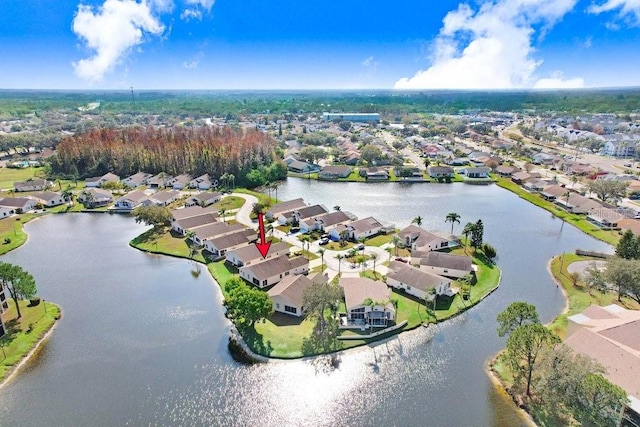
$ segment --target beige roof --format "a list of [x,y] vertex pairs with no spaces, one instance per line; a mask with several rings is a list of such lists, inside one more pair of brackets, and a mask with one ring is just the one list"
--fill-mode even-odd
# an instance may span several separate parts
[[[244,226],[240,224],[230,224],[222,222],[214,222],[198,227],[193,230],[198,238],[201,240],[206,240],[212,238],[221,236],[244,229]],[[191,219],[192,218],[187,219],[181,221],[187,221]],[[179,220],[178,223],[182,223]],[[201,218],[199,217],[193,217],[196,218]]]
[[279,296],[286,300],[293,306],[302,307],[304,304],[303,299],[304,291],[312,286],[312,281],[304,275],[292,275],[286,277],[267,292],[270,297]]
[[379,221],[372,217],[366,218],[349,223],[348,226],[352,228],[357,232],[365,232],[373,229],[382,227],[382,225]]
[[61,197],[61,194],[56,192],[44,191],[45,192],[40,192],[32,193],[31,196],[38,199],[47,201]]
[[210,213],[217,216],[218,215],[217,210],[214,206],[205,207],[197,206],[188,207],[177,209],[171,211],[174,220],[179,220],[195,216],[201,215],[205,213]]
[[302,197],[297,199],[290,200],[288,201],[282,202],[271,207],[268,212],[275,216],[281,213],[305,207],[306,205]]
[[204,214],[190,217],[182,219],[176,221],[180,228],[184,230],[192,229],[215,223],[217,220],[217,216],[210,213],[206,213]]
[[236,232],[228,234],[218,237],[210,239],[209,241],[215,248],[219,250],[223,250],[239,245],[243,243],[249,243],[256,235],[254,230],[241,230]]
[[606,375],[609,380],[625,389],[628,394],[640,399],[640,310],[628,310],[616,305],[611,305],[606,307],[592,306],[581,313],[569,317],[570,323],[577,325],[577,330],[565,339],[565,343],[572,349],[595,359],[607,369]]
[[626,218],[628,219],[623,219],[618,222],[618,226],[623,230],[630,230],[636,235],[640,234],[640,221],[636,219],[630,219]]
[[159,202],[163,202],[163,203],[179,195],[180,193],[179,191],[175,190],[165,190],[163,191],[157,192],[148,197],[149,198]]
[[222,193],[218,192],[203,192],[192,196],[188,198],[191,199],[201,202],[207,201],[211,199],[220,198]]
[[241,269],[249,270],[255,277],[261,281],[280,274],[290,271],[308,264],[308,260],[301,256],[289,259],[287,256],[283,255],[275,258],[271,258],[258,263],[243,267]]
[[[245,263],[252,260],[262,258],[261,254],[255,245],[252,244],[247,246],[236,249],[233,251],[236,257]],[[287,243],[283,242],[279,242],[271,245],[268,252],[273,252],[275,253],[289,251],[290,247]]]
[[432,273],[421,270],[403,263],[398,263],[403,265],[395,270],[389,270],[387,277],[398,281],[406,285],[425,291],[431,288],[434,288],[441,284],[451,283],[452,280]]
[[374,301],[385,302],[389,300],[391,296],[391,291],[386,284],[380,281],[376,281],[366,278],[351,278],[341,277],[339,283],[339,285],[343,287],[345,296],[345,302],[347,311],[362,305],[365,300],[369,298]]
[[136,202],[140,202],[146,200],[148,197],[144,192],[139,190],[135,190],[119,198],[118,200],[130,200]]
[[451,269],[468,271],[472,271],[472,258],[468,256],[456,255],[440,252],[429,251],[421,259],[420,264],[423,265]]

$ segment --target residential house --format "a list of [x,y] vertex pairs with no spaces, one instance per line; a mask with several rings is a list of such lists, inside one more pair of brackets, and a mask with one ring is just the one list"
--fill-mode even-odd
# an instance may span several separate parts
[[80,193],[77,197],[77,200],[83,204],[87,208],[94,208],[107,206],[113,202],[113,197],[110,191],[97,188],[87,188]]
[[341,232],[346,229],[346,239],[355,240],[359,240],[363,238],[368,238],[379,234],[383,229],[383,225],[376,219],[372,217],[368,217],[363,219],[351,222],[347,224],[333,227],[329,232],[331,239],[338,242],[341,238]]
[[605,155],[619,157],[634,157],[637,140],[631,135],[616,134],[612,135],[604,135],[605,140],[602,152]]
[[567,193],[570,191],[564,187],[557,185],[551,185],[553,186],[548,186],[543,189],[540,194],[544,199],[549,201],[553,201],[561,197],[567,197]]
[[331,227],[339,224],[343,224],[352,221],[351,217],[346,213],[342,211],[337,211],[306,219],[300,223],[300,229],[302,233],[305,233],[316,230],[325,231]]
[[490,176],[491,169],[488,167],[468,167],[464,169],[464,174],[465,174],[467,178],[476,179],[480,179],[489,178]]
[[510,177],[515,173],[520,171],[520,169],[514,166],[501,165],[496,168],[496,172],[499,176],[504,177]]
[[65,203],[65,201],[61,194],[56,192],[44,191],[46,192],[39,192],[31,194],[30,197],[36,199],[37,203],[41,204],[47,207],[52,207],[61,205]]
[[17,214],[25,213],[34,209],[37,205],[37,201],[33,199],[29,198],[20,198],[8,197],[0,199],[0,206],[13,210]]
[[200,206],[205,207],[216,203],[221,200],[222,196],[221,192],[204,192],[188,197],[185,201],[185,207],[196,206]]
[[603,206],[600,202],[590,199],[579,194],[571,191],[568,197],[555,198],[557,199],[554,202],[555,204],[572,213],[581,214],[586,214],[592,210],[595,209],[603,208]]
[[52,183],[44,179],[32,179],[22,182],[14,182],[14,190],[17,192],[43,191],[51,187]]
[[16,213],[15,210],[15,208],[3,206],[0,206],[0,218],[6,218],[11,216]]
[[210,214],[218,216],[218,209],[213,206],[204,207],[197,205],[188,207],[175,209],[171,210],[172,216],[172,221],[175,221],[187,218],[201,215],[206,214]]
[[351,174],[352,168],[348,166],[325,166],[318,174],[318,179],[327,179],[332,180],[330,179],[346,178]]
[[380,281],[376,281],[366,278],[351,278],[341,277],[338,284],[343,288],[345,297],[346,315],[339,326],[343,327],[356,326],[365,328],[372,327],[385,327],[395,319],[395,309],[391,301],[391,291],[386,284]]
[[133,211],[136,207],[140,206],[147,200],[148,196],[144,192],[139,190],[135,190],[115,200],[114,209],[119,211],[128,212]]
[[176,201],[180,198],[180,192],[177,190],[164,190],[155,193],[149,196],[145,204],[151,205],[162,206],[167,206]]
[[299,223],[304,220],[313,217],[325,214],[328,212],[326,208],[321,205],[314,205],[310,206],[306,206],[302,208],[296,209],[292,211],[282,213],[278,215],[277,219],[280,224],[286,224],[297,221]]
[[451,279],[426,271],[398,261],[392,261],[389,266],[387,277],[387,285],[423,300],[427,299],[432,291],[435,295],[444,295],[451,296],[455,294],[451,287]]
[[[230,224],[223,222],[210,222],[203,225],[187,229],[193,231],[192,241],[198,245],[203,246],[205,241],[214,238],[219,237],[239,231],[244,230],[244,226],[238,223]],[[200,217],[194,217],[179,221],[183,223]]]
[[424,252],[415,251],[412,255],[412,263],[418,262],[420,269],[437,275],[457,279],[464,277],[474,272],[472,257],[432,251]]
[[288,255],[290,251],[290,246],[286,243],[282,242],[272,243],[265,258],[263,256],[254,244],[251,244],[228,251],[225,256],[226,261],[237,267],[241,267],[247,265],[267,259],[281,256]]
[[612,230],[619,228],[619,222],[625,218],[624,215],[612,209],[601,207],[592,210],[588,212],[587,216],[587,220],[602,229]]
[[625,415],[635,421],[637,426],[640,421],[640,358],[640,310],[629,310],[613,304],[605,307],[592,305],[581,313],[569,317],[568,321],[565,344],[578,353],[591,357],[604,367],[606,371],[605,376],[608,380],[624,389],[628,395],[629,399]]
[[424,252],[445,249],[461,245],[455,236],[434,231],[428,231],[416,225],[412,224],[398,232],[398,236],[404,246],[414,251],[422,251]]
[[206,212],[199,215],[190,216],[185,218],[174,220],[171,223],[172,229],[177,233],[184,236],[186,235],[188,231],[211,224],[216,223],[218,218],[217,214]]
[[302,198],[297,198],[299,199],[295,199],[279,203],[273,206],[265,213],[265,217],[271,220],[275,219],[282,213],[291,211],[302,208],[307,206]]
[[309,270],[309,263],[307,259],[301,256],[295,257],[290,259],[283,255],[247,265],[239,268],[239,273],[242,278],[248,282],[262,288],[268,287],[276,284],[286,277],[292,275],[306,274]]
[[315,165],[302,161],[296,160],[292,160],[288,165],[288,170],[295,173],[311,173],[317,170],[317,168]]
[[169,186],[176,190],[180,190],[188,186],[192,179],[191,175],[186,174],[182,174],[175,177],[169,180]]
[[359,173],[361,176],[365,177],[367,181],[379,181],[390,180],[389,171],[383,168],[371,167],[369,168],[360,168]]
[[640,235],[640,221],[637,219],[635,219],[626,218],[619,221],[618,220],[618,225],[623,232],[629,230],[630,230],[636,235]]
[[129,188],[135,188],[146,184],[147,180],[153,176],[151,174],[142,172],[141,171],[122,180],[123,185]]
[[163,188],[172,186],[170,183],[173,178],[172,176],[167,174],[163,172],[161,172],[154,176],[147,179],[147,186],[152,189]]
[[208,173],[194,179],[189,182],[189,187],[204,191],[208,190],[216,186],[217,186],[217,181],[212,179]]
[[533,173],[522,171],[521,172],[517,172],[512,174],[511,179],[514,183],[522,185],[525,182],[531,179],[536,179],[541,177],[539,173]]
[[550,186],[550,183],[544,180],[537,178],[531,179],[525,182],[522,186],[522,188],[529,192],[534,193],[538,193],[542,191],[546,188]]
[[454,169],[449,166],[427,166],[427,174],[432,178],[438,179],[441,178],[452,178],[454,175]]
[[209,239],[204,241],[204,248],[216,257],[221,258],[225,257],[226,253],[231,250],[236,249],[247,244],[255,242],[258,238],[255,230],[247,229]]
[[319,273],[307,276],[303,275],[290,275],[285,277],[271,289],[267,293],[273,303],[273,308],[274,312],[279,312],[301,318],[304,314],[304,292],[314,284],[319,283],[327,283],[328,277]]
[[107,173],[101,176],[88,178],[85,179],[85,185],[89,188],[102,187],[105,183],[110,182],[120,182],[120,177],[112,173]]

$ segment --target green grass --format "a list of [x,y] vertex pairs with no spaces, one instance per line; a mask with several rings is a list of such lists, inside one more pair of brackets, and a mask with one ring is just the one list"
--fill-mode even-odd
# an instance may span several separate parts
[[222,199],[214,204],[214,207],[219,210],[224,209],[227,211],[238,209],[242,207],[246,201],[246,200],[240,197],[234,196],[227,196]]
[[238,193],[247,194],[257,197],[259,202],[265,205],[271,206],[277,203],[277,200],[273,197],[269,197],[268,195],[258,192],[250,190],[243,188],[237,188],[232,191]]
[[[26,233],[23,230],[23,224],[37,216],[35,214],[29,213],[7,218],[0,220],[0,255],[4,254],[20,246],[26,242],[28,237]],[[9,242],[5,243],[8,238]]]
[[497,178],[496,184],[518,195],[529,202],[550,212],[555,216],[573,225],[584,232],[600,240],[613,245],[617,244],[621,236],[617,231],[602,230],[586,220],[586,216],[570,213],[558,207],[553,203],[546,200],[537,194],[527,192],[508,178]]
[[40,167],[38,168],[27,168],[23,169],[5,168],[0,168],[0,189],[6,189],[13,188],[14,182],[19,182],[26,181],[30,178],[40,178],[44,177],[44,168]]
[[[164,229],[158,232],[153,228],[131,240],[130,245],[141,250],[148,252],[161,254],[185,258],[189,258],[190,252],[189,245],[186,238],[170,230]],[[193,256],[194,261],[205,262],[201,248],[196,248],[196,252]]]
[[393,234],[388,234],[386,235],[378,235],[371,238],[368,238],[365,243],[368,246],[375,246],[379,247],[390,242],[391,242],[392,238],[393,238]]
[[[4,380],[11,371],[34,347],[42,337],[53,325],[60,314],[60,310],[58,306],[49,302],[41,302],[38,306],[29,307],[29,301],[19,301],[22,316],[20,319],[16,319],[17,314],[14,303],[10,300],[8,310],[2,314],[7,329],[7,333],[1,340],[4,351],[0,350],[0,382]],[[32,330],[28,331],[31,324]]]
[[359,175],[359,171],[355,168],[350,174],[350,175],[345,178],[339,178],[338,181],[345,182],[366,182],[366,178]]

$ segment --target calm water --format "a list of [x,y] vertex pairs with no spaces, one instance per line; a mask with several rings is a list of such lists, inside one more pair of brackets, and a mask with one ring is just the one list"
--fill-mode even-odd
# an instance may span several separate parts
[[342,355],[340,367],[333,372],[317,362],[298,361],[246,367],[233,362],[226,349],[229,325],[223,315],[219,288],[204,270],[198,277],[196,266],[188,261],[148,255],[128,247],[128,241],[144,230],[129,217],[81,214],[50,216],[28,224],[29,242],[1,260],[20,264],[35,275],[42,296],[63,306],[64,316],[36,359],[10,384],[0,391],[0,424],[28,426],[73,425],[244,425],[271,426],[307,425],[490,426],[510,426],[524,424],[512,404],[495,389],[482,369],[487,359],[505,345],[495,334],[495,316],[512,301],[523,300],[536,304],[543,320],[552,319],[565,303],[545,269],[550,257],[562,251],[580,248],[607,250],[607,246],[566,225],[560,234],[560,221],[502,189],[462,185],[334,184],[291,179],[277,189],[279,199],[302,197],[309,203],[322,203],[331,208],[337,204],[361,217],[371,215],[402,228],[419,214],[428,228],[451,229],[443,220],[448,211],[462,214],[461,225],[481,218],[485,224],[485,239],[496,247],[503,272],[503,285],[483,303],[459,317],[438,326],[405,333],[386,342]]

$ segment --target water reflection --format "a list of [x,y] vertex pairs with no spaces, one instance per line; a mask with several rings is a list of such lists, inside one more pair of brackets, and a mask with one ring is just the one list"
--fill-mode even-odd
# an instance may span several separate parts
[[190,261],[148,255],[128,247],[128,241],[145,229],[128,217],[101,215],[56,215],[26,225],[30,239],[24,247],[3,257],[3,261],[18,263],[34,274],[44,299],[62,304],[64,314],[51,340],[19,379],[0,391],[0,425],[259,425],[264,426],[323,425],[520,425],[526,422],[507,398],[497,392],[483,370],[486,359],[503,347],[504,341],[496,336],[495,316],[512,301],[525,299],[537,305],[544,321],[556,315],[565,302],[545,270],[548,260],[558,252],[580,248],[602,250],[608,247],[567,225],[559,235],[559,222],[515,196],[495,187],[421,185],[392,188],[387,185],[347,185],[336,192],[335,185],[292,180],[278,188],[280,198],[304,197],[307,202],[340,205],[362,217],[372,215],[404,227],[418,214],[425,218],[426,227],[446,229],[445,214],[458,211],[464,222],[483,218],[486,239],[498,250],[504,284],[481,304],[453,320],[428,328],[419,328],[381,343],[344,353],[335,370],[311,361],[281,362],[250,366],[235,363],[227,351],[229,324],[223,313],[220,291],[208,274],[193,275],[194,265]]

